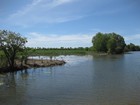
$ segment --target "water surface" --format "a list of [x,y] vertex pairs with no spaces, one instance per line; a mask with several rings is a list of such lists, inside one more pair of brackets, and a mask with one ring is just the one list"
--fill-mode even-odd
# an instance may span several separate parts
[[63,59],[68,62],[64,66],[60,66],[44,68],[31,69],[22,71],[12,74],[0,75],[0,105],[140,105],[140,52],[134,52],[131,54],[118,55],[106,56],[93,56],[89,55],[85,56],[60,56],[55,59]]

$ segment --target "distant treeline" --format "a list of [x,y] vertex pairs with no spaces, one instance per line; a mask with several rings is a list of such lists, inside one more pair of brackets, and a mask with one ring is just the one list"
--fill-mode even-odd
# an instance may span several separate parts
[[97,33],[93,38],[92,41],[93,45],[93,49],[95,52],[99,52],[111,54],[119,54],[129,51],[140,51],[140,46],[135,45],[131,43],[127,45],[126,44],[124,39],[121,35],[114,33],[102,33],[101,32]]
[[92,51],[92,48],[88,47],[83,48],[85,47],[71,48],[73,47],[65,48],[64,47],[58,48],[43,48],[39,47],[35,48],[28,47],[26,48],[27,52],[28,52],[32,55],[45,55],[50,56],[65,55],[76,55],[74,54],[79,55],[84,55],[88,53],[90,51]]
[[[30,47],[26,47],[27,53],[28,51],[30,55],[46,55],[51,56],[51,55],[53,56],[57,55],[55,56],[60,55],[75,55],[73,54],[80,55],[90,54],[94,51],[94,47],[93,46],[91,47],[82,47],[74,48],[70,47],[66,48],[65,47],[55,48],[50,48],[38,47],[34,48]],[[138,45],[136,45],[131,43],[129,44],[125,44],[123,51],[123,52],[134,51],[140,51],[140,46]]]
[[35,49],[33,50],[88,50],[86,51],[90,50],[90,47],[74,47],[76,48],[70,47],[64,47],[56,48],[52,48],[38,47],[33,48],[35,47],[26,47],[27,49],[31,50]]
[[131,43],[125,46],[125,52],[132,51],[140,51],[140,46],[138,45],[136,45],[132,43]]

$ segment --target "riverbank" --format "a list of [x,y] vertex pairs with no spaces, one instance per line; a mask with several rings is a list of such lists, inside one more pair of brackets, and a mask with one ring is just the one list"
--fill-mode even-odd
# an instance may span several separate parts
[[18,61],[16,61],[16,65],[13,71],[10,70],[9,67],[4,67],[0,68],[0,73],[14,72],[17,71],[31,68],[46,67],[57,66],[64,65],[66,62],[63,60],[44,60],[32,59],[28,59],[25,65],[25,63],[22,63]]

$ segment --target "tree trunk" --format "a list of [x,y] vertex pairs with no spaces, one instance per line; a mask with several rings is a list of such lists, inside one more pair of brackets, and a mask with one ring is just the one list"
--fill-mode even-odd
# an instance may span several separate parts
[[14,71],[14,59],[11,59],[11,63],[10,67],[11,71]]
[[15,50],[14,52],[10,60],[11,60],[11,67],[10,67],[13,72],[14,70],[14,68],[15,64],[14,66],[15,62],[15,54],[16,56]]

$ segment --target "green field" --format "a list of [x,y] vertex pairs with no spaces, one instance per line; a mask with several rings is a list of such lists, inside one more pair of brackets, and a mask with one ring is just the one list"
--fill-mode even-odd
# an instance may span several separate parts
[[[27,48],[23,50],[17,54],[16,59],[21,59],[22,57],[26,58],[24,57],[33,56],[50,56],[50,57],[62,55],[85,55],[90,53],[91,52],[92,52],[90,48]],[[7,65],[7,60],[3,52],[4,51],[0,51],[0,67],[3,67]]]
[[85,55],[90,53],[91,51],[92,53],[92,48],[87,48],[89,47],[83,48],[84,47],[74,48],[65,48],[61,47],[63,48],[28,48],[26,49],[29,54],[29,55],[33,56],[31,55],[36,56],[37,55],[48,56],[52,56],[67,55]]

